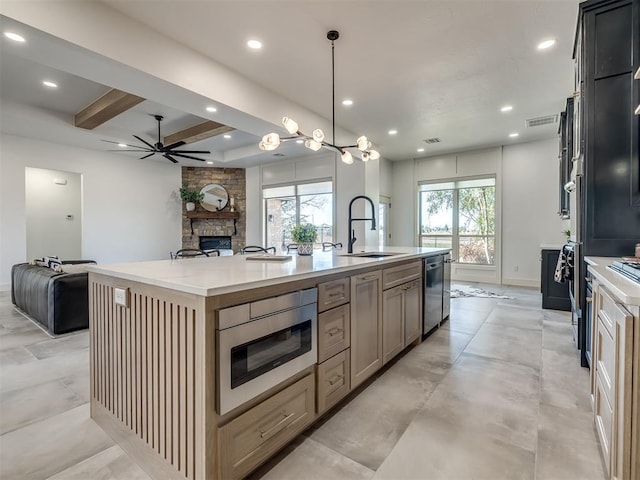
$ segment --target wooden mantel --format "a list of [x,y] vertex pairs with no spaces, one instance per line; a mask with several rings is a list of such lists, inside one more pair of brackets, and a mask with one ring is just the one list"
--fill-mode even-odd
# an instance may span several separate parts
[[234,231],[233,235],[237,235],[237,219],[240,217],[239,212],[235,211],[214,211],[216,212],[208,211],[191,211],[185,213],[186,217],[190,219],[191,235],[195,234],[194,233],[193,226],[193,220],[204,219],[233,219],[234,227]]

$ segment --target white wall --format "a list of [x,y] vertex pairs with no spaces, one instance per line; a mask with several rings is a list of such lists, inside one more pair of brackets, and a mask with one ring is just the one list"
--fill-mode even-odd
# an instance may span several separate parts
[[503,283],[537,286],[540,280],[540,244],[561,245],[567,240],[562,231],[567,227],[557,214],[558,206],[558,188],[557,139],[506,146],[503,149],[503,246],[502,250],[503,270]]
[[77,173],[27,167],[25,173],[25,197],[27,252],[27,258],[31,259],[46,256],[56,256],[65,260],[82,258],[82,211],[81,207],[82,191],[82,176]]
[[181,246],[181,206],[177,192],[181,184],[181,168],[155,160],[140,160],[99,152],[60,145],[17,136],[2,134],[0,145],[0,285],[7,286],[10,281],[10,269],[13,264],[27,261],[26,250],[25,179],[25,166],[75,172],[83,174],[82,257],[104,263],[136,261],[169,258],[169,252]]
[[565,226],[557,215],[557,139],[546,140],[489,149],[456,153],[442,156],[393,163],[393,186],[392,233],[395,245],[417,245],[418,218],[417,189],[418,182],[422,180],[435,180],[491,174],[496,174],[496,229],[498,233],[496,240],[496,267],[455,265],[452,274],[454,279],[500,283],[528,286],[540,286],[540,244],[559,245],[563,243],[564,238],[561,232]]

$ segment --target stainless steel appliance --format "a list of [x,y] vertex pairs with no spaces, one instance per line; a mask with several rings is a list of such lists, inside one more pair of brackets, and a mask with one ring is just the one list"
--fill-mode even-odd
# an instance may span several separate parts
[[439,325],[442,319],[443,309],[444,266],[444,257],[442,254],[424,258],[424,298],[423,321],[423,334],[426,334]]
[[442,320],[447,319],[450,315],[451,282],[451,264],[453,261],[451,258],[451,254],[445,254],[443,257],[444,266],[443,273],[443,299]]
[[611,269],[636,282],[636,283],[640,283],[640,262],[634,261],[615,261],[608,267]]
[[250,400],[317,362],[317,289],[313,288],[221,310],[218,313],[217,336],[218,366],[218,413],[222,415]]

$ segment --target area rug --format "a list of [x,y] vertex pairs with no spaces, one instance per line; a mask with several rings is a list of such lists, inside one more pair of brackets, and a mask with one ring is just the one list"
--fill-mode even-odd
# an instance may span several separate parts
[[485,290],[481,288],[464,285],[457,285],[453,284],[451,288],[451,298],[475,297],[488,298],[509,299],[513,299],[514,297],[504,295],[500,295],[490,291]]

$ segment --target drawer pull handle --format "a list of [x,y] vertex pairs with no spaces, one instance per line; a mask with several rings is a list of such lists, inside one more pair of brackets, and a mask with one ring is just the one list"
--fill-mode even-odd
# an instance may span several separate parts
[[328,336],[333,336],[341,332],[343,332],[343,329],[341,328],[335,327],[331,329],[326,332],[330,335]]
[[337,375],[328,381],[329,385],[332,386],[336,384],[336,383],[344,378],[344,375],[342,374],[338,375]]
[[377,275],[368,275],[370,276],[365,276],[361,277],[361,280],[365,281],[375,279],[377,278]]
[[270,428],[266,430],[260,430],[260,434],[261,438],[264,438],[269,435],[276,429],[282,425],[284,423],[290,418],[295,415],[295,412],[294,412],[287,414],[283,414],[283,416],[280,421],[279,421],[274,425]]
[[328,297],[332,297],[341,296],[343,295],[343,292],[339,291],[336,291],[329,294],[328,293]]

